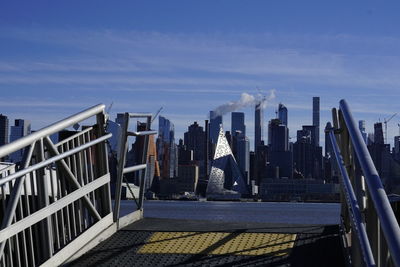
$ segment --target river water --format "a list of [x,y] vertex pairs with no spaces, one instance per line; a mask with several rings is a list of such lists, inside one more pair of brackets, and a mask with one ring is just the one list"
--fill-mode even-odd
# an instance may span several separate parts
[[[311,203],[289,202],[238,202],[206,201],[153,201],[145,201],[144,206],[144,217],[203,220],[215,220],[233,222],[252,222],[275,223],[304,224],[339,224],[340,204],[336,203]],[[121,208],[126,209],[127,205],[131,205],[129,202],[123,201]]]

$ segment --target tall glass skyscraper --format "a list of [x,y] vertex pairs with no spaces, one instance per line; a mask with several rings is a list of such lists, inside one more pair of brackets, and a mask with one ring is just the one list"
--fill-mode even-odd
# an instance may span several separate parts
[[318,97],[313,97],[313,126],[316,126],[315,133],[315,140],[316,146],[319,146],[319,142],[320,136],[319,138],[320,132],[319,130],[320,126],[320,98]]
[[231,115],[231,134],[234,135],[235,135],[236,131],[240,131],[245,137],[246,135],[245,120],[245,116],[243,112],[232,112]]
[[209,138],[210,143],[215,144],[217,144],[219,132],[220,130],[220,125],[222,125],[223,124],[221,115],[217,115],[214,111],[210,111],[210,123],[209,134],[210,140]]
[[255,132],[254,141],[255,151],[257,151],[259,146],[260,146],[263,139],[263,124],[264,118],[263,101],[259,101],[255,106]]
[[286,107],[281,103],[280,103],[278,107],[278,117],[281,123],[284,125],[288,126],[288,111]]
[[162,140],[168,143],[172,140],[170,139],[174,139],[174,126],[169,120],[162,116],[159,116],[159,136],[161,136]]
[[174,126],[169,120],[162,116],[159,116],[159,135],[157,141],[157,152],[160,163],[161,172],[161,176],[165,178],[173,178],[177,173],[178,160],[177,153],[177,147],[175,143],[174,134]]

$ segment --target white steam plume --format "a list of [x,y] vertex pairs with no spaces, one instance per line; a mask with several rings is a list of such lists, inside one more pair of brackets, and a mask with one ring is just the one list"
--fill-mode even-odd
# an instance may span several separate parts
[[275,97],[276,90],[274,89],[273,89],[269,91],[269,96],[263,96],[260,94],[254,96],[250,94],[244,93],[241,94],[241,98],[237,101],[233,102],[233,101],[221,105],[214,109],[214,116],[221,116],[227,113],[231,112],[250,106],[258,104],[263,108],[267,108],[266,107],[270,101],[272,101]]

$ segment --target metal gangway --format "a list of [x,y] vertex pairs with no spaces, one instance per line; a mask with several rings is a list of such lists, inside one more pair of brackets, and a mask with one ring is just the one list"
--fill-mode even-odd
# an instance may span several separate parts
[[[9,144],[0,147],[0,159],[24,148],[24,157],[19,165],[7,164],[0,171],[0,212],[1,216],[0,243],[0,266],[55,266],[69,264],[100,244],[105,243],[120,233],[120,237],[128,233],[133,238],[137,232],[129,230],[122,234],[121,231],[132,226],[132,222],[139,221],[143,222],[139,228],[149,229],[148,221],[143,220],[143,203],[148,164],[149,135],[157,134],[151,128],[152,114],[125,113],[121,124],[122,130],[119,139],[119,148],[116,158],[115,178],[111,177],[108,139],[113,135],[107,132],[107,116],[104,105],[97,105],[51,125]],[[341,236],[348,266],[400,266],[400,229],[390,202],[346,101],[342,100],[339,109],[332,109],[333,122],[327,130],[334,152],[334,158],[340,175],[342,192],[341,227]],[[125,175],[132,172],[138,172],[140,191],[127,215],[121,216],[121,200],[123,183],[131,190]],[[126,155],[130,137],[142,138],[142,156],[138,165],[126,167]],[[75,134],[57,143],[53,142],[51,136],[82,121],[91,124]],[[141,131],[130,131],[130,119],[145,119],[145,129]],[[226,229],[225,225],[212,226],[206,223],[199,228]],[[182,226],[174,225],[175,221],[166,226],[176,232]],[[183,227],[190,233],[191,223],[184,222]],[[226,235],[234,239],[241,234],[234,232]],[[299,236],[314,238],[313,233],[304,233]],[[295,239],[285,244],[295,247]],[[305,251],[299,250],[298,256],[303,256]],[[114,188],[114,200],[110,187]],[[300,238],[300,242],[306,242],[305,238]],[[143,244],[145,238],[137,243]],[[201,237],[207,234],[195,234]],[[224,238],[218,244],[223,245]],[[255,262],[262,259],[257,256]],[[123,250],[127,245],[121,244]],[[265,237],[270,235],[259,233]]]
[[[0,212],[1,216],[0,245],[0,266],[58,266],[74,259],[113,234],[120,228],[143,217],[143,204],[144,180],[146,173],[148,136],[157,132],[150,130],[152,115],[125,113],[119,143],[122,144],[119,152],[117,176],[116,181],[111,181],[107,140],[113,135],[106,132],[107,120],[105,105],[100,104],[62,120],[0,148],[0,159],[23,149],[24,153],[22,162],[17,165],[9,164],[0,170]],[[121,190],[124,174],[141,170],[140,195],[135,207],[125,216],[119,216]],[[128,145],[128,136],[139,136],[144,138],[142,163],[125,169],[125,158]],[[67,128],[83,122],[93,124],[57,143],[52,142],[51,136]],[[146,131],[138,132],[128,132],[130,118],[146,118]],[[110,186],[115,183],[115,201],[111,197]]]

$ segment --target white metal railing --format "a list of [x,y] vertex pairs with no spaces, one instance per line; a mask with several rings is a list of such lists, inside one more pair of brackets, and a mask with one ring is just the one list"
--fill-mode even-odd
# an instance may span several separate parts
[[[120,218],[120,203],[122,191],[122,185],[124,181],[129,191],[130,190],[136,204],[136,210],[143,211],[143,205],[145,186],[145,180],[147,176],[149,141],[150,136],[156,134],[157,131],[151,131],[152,114],[146,113],[124,113],[121,127],[122,131],[119,142],[119,149],[117,157],[118,166],[117,167],[117,174],[115,194],[114,219],[118,226],[124,226],[119,222]],[[133,136],[137,138],[142,138],[141,158],[137,160],[140,162],[136,166],[125,167],[126,163],[126,156],[128,149],[128,137]],[[139,197],[136,199],[129,184],[125,178],[125,174],[131,173],[138,171],[140,179],[139,182]],[[145,119],[145,129],[141,131],[129,132],[130,119]],[[133,208],[131,214],[136,211]]]
[[[0,159],[20,149],[24,149],[24,158],[14,171],[15,164],[0,170],[1,223],[0,238],[0,266],[35,266],[48,263],[51,258],[53,264],[61,264],[78,250],[87,241],[79,239],[91,237],[95,236],[113,223],[110,192],[110,179],[106,141],[112,135],[105,132],[105,105],[97,105],[60,121],[4,146],[0,147]],[[51,141],[50,135],[92,117],[96,117],[96,124],[56,144]]]

